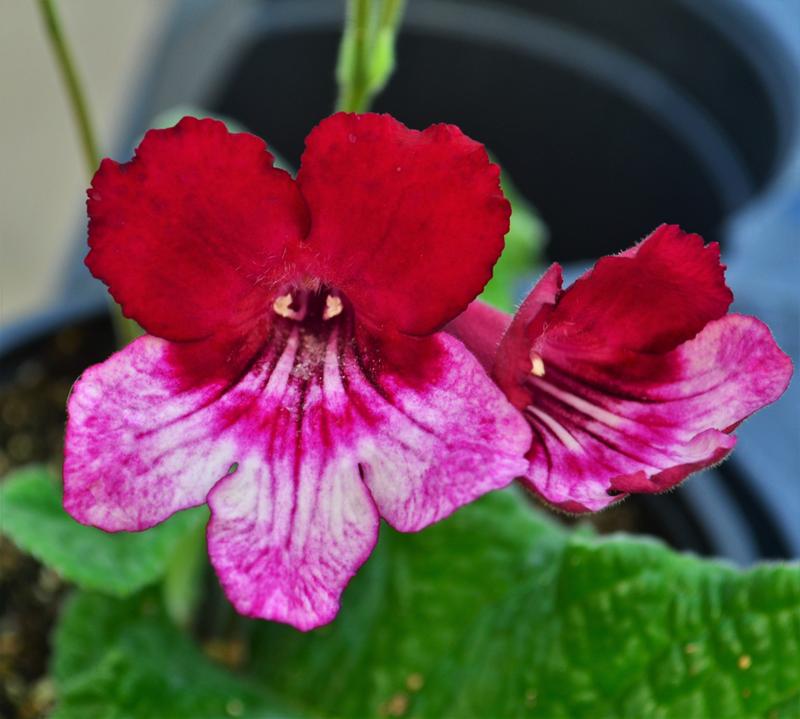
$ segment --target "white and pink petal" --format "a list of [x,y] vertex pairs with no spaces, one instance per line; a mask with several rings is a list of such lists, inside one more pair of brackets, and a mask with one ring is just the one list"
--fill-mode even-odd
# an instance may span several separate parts
[[527,425],[489,380],[475,359],[456,341],[441,334],[427,341],[439,346],[421,354],[441,364],[425,373],[440,377],[436,385],[418,383],[419,367],[408,382],[395,370],[372,373],[354,342],[333,332],[323,353],[310,340],[290,342],[263,393],[281,400],[271,407],[263,395],[248,423],[260,428],[263,447],[246,456],[234,472],[214,488],[208,498],[212,513],[208,534],[210,556],[228,596],[241,614],[280,620],[306,630],[329,622],[338,612],[340,593],[375,546],[380,516],[402,531],[417,531],[488,491],[506,486],[525,469],[524,452],[531,441]]
[[515,477],[524,473],[526,465],[523,456],[529,446],[530,432],[525,421],[488,379],[479,362],[457,340],[443,332],[423,341],[436,347],[436,352],[424,351],[428,364],[438,364],[437,379],[426,383],[410,382],[399,372],[386,372],[371,381],[357,370],[357,365],[350,363],[346,368],[351,393],[358,395],[358,404],[380,414],[380,421],[372,432],[365,434],[360,446],[365,479],[383,518],[400,531],[416,531],[446,516],[485,493],[506,486]]
[[65,470],[65,507],[80,521],[112,531],[145,529],[176,511],[208,500],[211,510],[208,537],[210,558],[232,603],[243,614],[286,622],[305,630],[329,622],[338,611],[340,593],[371,551],[377,538],[380,515],[403,531],[419,530],[486,492],[506,485],[525,470],[524,454],[530,444],[530,428],[461,343],[445,334],[415,341],[414,367],[365,356],[343,324],[332,323],[321,337],[287,321],[249,362],[224,376],[205,382],[196,381],[189,349],[147,336],[101,365],[90,369],[75,387],[70,401]]
[[237,457],[237,438],[219,430],[220,408],[226,405],[226,379],[220,378],[202,383],[187,382],[184,364],[177,360],[176,345],[148,335],[138,339],[103,363],[87,369],[75,384],[69,397],[64,466],[64,506],[77,521],[109,531],[138,531],[154,526],[180,510],[203,504],[210,489],[228,470]]
[[629,492],[661,492],[675,485],[694,471],[721,461],[736,444],[731,432],[744,418],[778,398],[788,384],[792,362],[776,345],[767,327],[755,318],[731,315],[709,323],[698,335],[667,354],[630,353],[613,364],[592,360],[592,351],[570,351],[568,343],[548,342],[539,343],[543,358],[542,373],[531,373],[528,384],[532,399],[526,413],[534,433],[526,482],[549,502],[570,511],[597,511]]

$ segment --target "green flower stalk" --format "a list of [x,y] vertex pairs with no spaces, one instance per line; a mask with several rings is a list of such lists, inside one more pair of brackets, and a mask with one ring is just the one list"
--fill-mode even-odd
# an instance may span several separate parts
[[352,112],[366,112],[373,99],[386,85],[395,67],[395,40],[403,16],[404,0],[348,0],[346,23],[340,47],[336,73],[339,90],[337,109]]
[[[60,19],[53,0],[39,0],[39,5],[48,39],[54,54],[74,117],[79,136],[88,178],[92,177],[100,162],[100,156],[97,140],[86,97],[69,44],[63,31]],[[111,303],[111,312],[118,344],[124,346],[143,333],[136,323],[124,317],[118,305]]]

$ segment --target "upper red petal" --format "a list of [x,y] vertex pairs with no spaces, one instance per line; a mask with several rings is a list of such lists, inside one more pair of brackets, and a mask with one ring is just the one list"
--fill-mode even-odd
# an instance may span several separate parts
[[695,336],[707,323],[724,316],[732,300],[732,294],[725,284],[724,267],[720,262],[719,246],[715,243],[704,246],[700,235],[684,233],[677,225],[662,225],[636,247],[618,256],[605,257],[564,293],[548,322],[551,327],[562,325],[567,333],[577,341],[583,332],[601,338],[610,352],[616,349],[646,352],[665,352]]
[[435,125],[422,132],[411,130],[388,115],[337,114],[321,122],[308,137],[297,181],[310,209],[311,223],[309,246],[315,256],[316,272],[322,280],[345,292],[361,318],[376,331],[388,327],[413,335],[424,335],[438,329],[464,309],[491,277],[493,265],[502,251],[510,210],[499,186],[499,169],[489,161],[485,148],[451,125]]
[[274,167],[263,141],[249,134],[230,134],[221,122],[186,117],[171,129],[148,131],[130,163],[121,164],[105,159],[94,177],[88,200],[90,253],[85,261],[93,274],[105,282],[126,315],[138,321],[149,333],[176,341],[208,337],[223,328],[245,322],[262,310],[262,301],[290,272],[284,255],[288,245],[304,235],[308,222],[306,206],[289,174]]

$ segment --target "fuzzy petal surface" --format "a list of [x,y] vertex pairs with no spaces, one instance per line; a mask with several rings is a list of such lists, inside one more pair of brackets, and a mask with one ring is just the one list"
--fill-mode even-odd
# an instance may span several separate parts
[[283,621],[305,630],[330,621],[337,613],[341,591],[375,545],[380,515],[402,531],[417,531],[486,492],[507,485],[527,467],[523,455],[530,443],[530,429],[461,343],[444,333],[422,340],[405,339],[406,347],[376,362],[376,347],[368,356],[343,323],[317,335],[287,321],[275,327],[257,355],[231,368],[229,376],[203,382],[192,370],[203,345],[178,345],[146,335],[102,364],[89,369],[77,383],[70,398],[65,469],[65,507],[77,520],[111,531],[145,529],[180,509],[209,501],[212,513],[208,530],[209,554],[229,597],[240,613]]
[[220,333],[245,331],[254,317],[262,312],[272,293],[293,270],[286,258],[286,250],[303,237],[309,224],[305,204],[289,174],[272,166],[273,160],[263,141],[249,134],[231,134],[219,120],[184,118],[174,128],[148,131],[130,162],[122,164],[106,159],[101,163],[88,192],[89,236],[90,252],[85,261],[93,275],[104,281],[126,315],[136,320],[151,334],[173,340],[198,340]]
[[350,378],[351,396],[364,412],[379,412],[381,435],[365,435],[362,445],[364,478],[383,518],[400,531],[418,531],[489,491],[503,487],[525,471],[524,453],[530,442],[530,431],[525,421],[496,388],[478,362],[459,341],[442,332],[428,339],[413,341],[428,347],[414,350],[409,359],[418,363],[423,356],[424,383],[418,366],[410,373],[407,366],[385,369],[374,382],[360,381],[354,371]]
[[254,401],[254,408],[243,421],[253,426],[252,435],[259,438],[245,453],[236,471],[213,489],[208,500],[213,514],[208,531],[210,556],[228,596],[241,614],[284,621],[305,630],[327,623],[337,614],[342,589],[369,554],[376,541],[379,515],[404,532],[418,530],[486,492],[506,485],[526,466],[521,457],[530,430],[486,379],[476,361],[449,336],[427,340],[439,346],[426,351],[429,373],[439,374],[439,381],[422,389],[416,375],[410,383],[393,370],[374,375],[366,369],[355,348],[330,337],[320,377],[311,382],[292,380],[290,374],[307,365],[302,346],[289,344],[268,385],[266,394],[278,395],[278,388],[287,388],[274,409],[266,409],[263,398]]
[[727,311],[733,297],[725,283],[724,266],[720,262],[719,246],[715,243],[705,245],[700,235],[685,233],[676,225],[662,225],[637,246],[619,255],[601,258],[593,268],[566,290],[548,320],[549,325],[567,325],[572,335],[585,334],[603,336],[608,353],[616,349],[649,352],[664,352],[693,337],[710,321],[722,317]]
[[370,324],[374,332],[387,327],[412,335],[424,335],[438,329],[461,312],[490,279],[493,266],[503,248],[511,210],[500,189],[498,167],[490,162],[484,148],[451,125],[434,125],[421,132],[409,129],[388,115],[339,113],[321,122],[308,136],[297,181],[311,211],[310,249],[316,253],[317,273],[325,282],[342,290],[354,304],[361,320]]

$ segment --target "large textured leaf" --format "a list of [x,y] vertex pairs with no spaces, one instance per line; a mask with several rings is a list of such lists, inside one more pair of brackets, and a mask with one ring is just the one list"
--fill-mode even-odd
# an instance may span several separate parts
[[55,659],[52,667],[57,686],[58,702],[52,719],[226,719],[233,716],[247,719],[300,716],[281,705],[269,694],[251,682],[237,677],[208,660],[165,616],[154,596],[140,595],[123,601],[82,592],[71,598],[55,636]]
[[22,549],[28,552],[66,578],[83,587],[121,596],[129,594],[157,580],[164,572],[179,540],[205,519],[206,508],[180,513],[163,524],[146,532],[109,534],[97,529],[80,525],[63,510],[59,485],[51,471],[43,467],[29,467],[18,471],[0,483],[0,530]]
[[256,673],[262,681],[322,715],[346,717],[384,716],[445,717],[708,717],[791,716],[800,695],[800,569],[776,564],[744,573],[725,566],[673,553],[657,543],[623,538],[604,540],[581,534],[569,534],[543,521],[512,492],[491,495],[416,536],[401,536],[385,530],[378,550],[344,596],[342,612],[333,625],[304,636],[286,627],[262,624],[255,638]]

